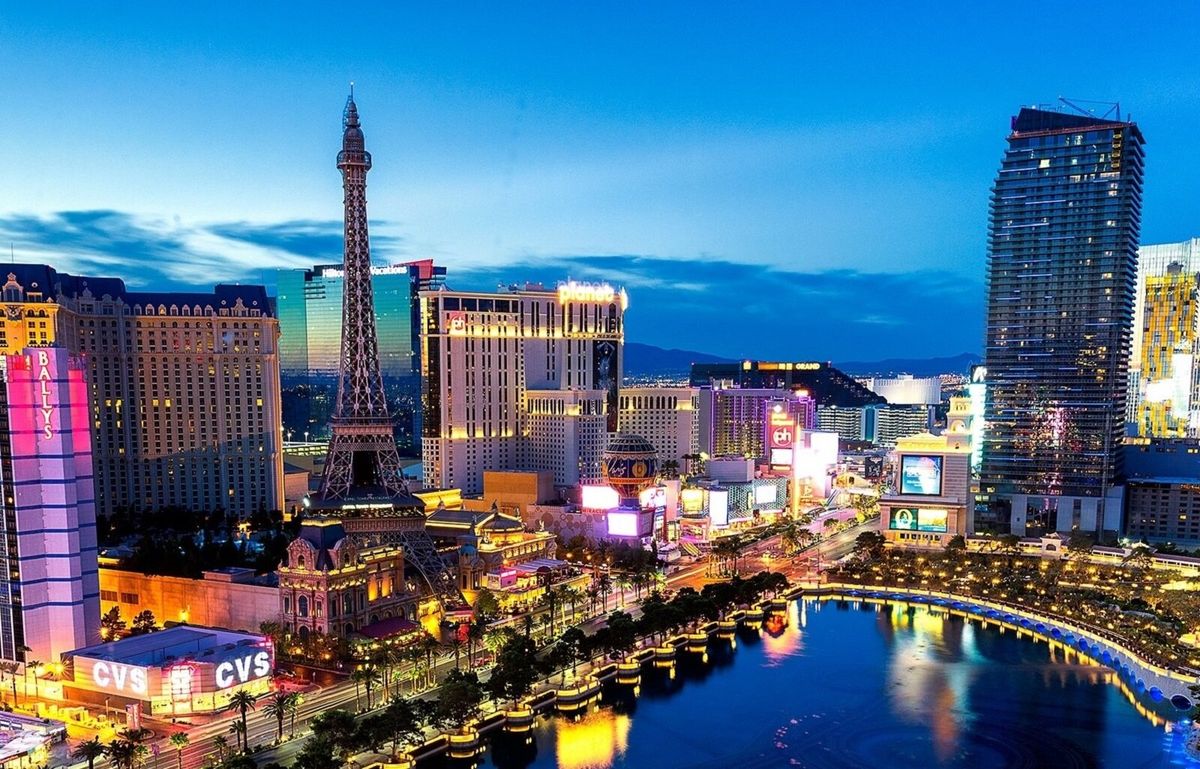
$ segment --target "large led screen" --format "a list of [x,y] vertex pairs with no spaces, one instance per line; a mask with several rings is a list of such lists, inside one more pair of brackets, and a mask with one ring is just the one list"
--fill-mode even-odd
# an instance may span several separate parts
[[943,460],[942,456],[924,455],[904,455],[901,460],[900,494],[939,496],[942,490],[942,474]]
[[620,497],[616,490],[607,486],[582,486],[581,491],[581,504],[583,508],[591,510],[608,510],[618,507],[620,503]]
[[893,530],[930,532],[937,533],[946,533],[948,529],[948,511],[944,509],[930,508],[896,508],[891,511],[889,528]]
[[729,492],[726,490],[710,490],[708,494],[709,512],[710,524],[715,527],[724,527],[728,526],[729,520],[729,504],[728,506]]
[[947,511],[943,509],[922,508],[918,510],[918,530],[921,531],[941,533],[947,532]]
[[610,511],[607,515],[607,527],[609,535],[614,536],[635,537],[639,535],[639,516],[638,512]]
[[891,511],[890,528],[894,530],[902,530],[913,531],[917,530],[917,510],[912,508],[898,508]]

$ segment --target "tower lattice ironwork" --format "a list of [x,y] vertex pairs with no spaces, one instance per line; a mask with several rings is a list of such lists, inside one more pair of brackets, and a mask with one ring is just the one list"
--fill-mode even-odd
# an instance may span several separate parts
[[343,118],[343,145],[336,162],[343,179],[344,203],[343,311],[339,378],[329,446],[322,484],[322,497],[328,501],[347,499],[364,493],[381,496],[396,496],[406,494],[380,370],[373,296],[366,202],[366,176],[372,165],[371,155],[367,152],[355,102],[352,95],[347,102]]
[[448,564],[424,528],[423,503],[410,493],[403,478],[380,369],[372,283],[366,202],[366,175],[373,163],[365,142],[352,92],[343,113],[343,144],[336,161],[343,178],[344,205],[343,305],[339,378],[329,443],[317,511],[342,516],[349,530],[368,540],[387,542],[404,548],[407,563],[414,565],[443,603],[461,604],[462,598]]

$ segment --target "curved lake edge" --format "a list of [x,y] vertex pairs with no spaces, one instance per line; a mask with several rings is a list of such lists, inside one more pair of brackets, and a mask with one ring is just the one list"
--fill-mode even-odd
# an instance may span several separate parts
[[967,614],[988,622],[1052,642],[1070,646],[1081,654],[1125,677],[1133,690],[1148,697],[1156,703],[1166,700],[1182,712],[1190,710],[1195,703],[1189,687],[1198,683],[1197,678],[1176,670],[1170,670],[1151,663],[1120,642],[1056,617],[1042,614],[1015,605],[942,591],[894,587],[872,587],[847,583],[827,583],[819,586],[801,586],[788,593],[788,599],[824,597],[828,598],[897,600],[943,608]]
[[[1168,670],[1143,659],[1124,645],[1085,628],[1017,606],[943,591],[884,587],[875,588],[851,583],[827,583],[818,585],[800,585],[789,590],[784,597],[764,600],[746,610],[730,612],[735,624],[745,627],[758,624],[762,614],[782,610],[793,601],[822,600],[911,604],[968,617],[1015,632],[1018,636],[1060,645],[1112,671],[1133,702],[1135,697],[1148,699],[1156,706],[1174,706],[1182,720],[1191,708],[1193,697],[1188,687],[1197,680],[1179,671]],[[708,622],[691,633],[698,637],[694,640],[688,635],[678,635],[662,644],[680,649],[694,647],[703,633],[705,644],[713,637],[727,632],[726,623]],[[419,761],[445,752],[450,748],[449,733],[443,732],[411,751],[412,760]],[[482,749],[482,734],[509,726],[505,711],[501,709],[482,717],[473,728],[475,741]],[[555,691],[549,690],[527,699],[521,705],[541,714],[557,717]],[[590,674],[598,683],[617,678],[618,663],[602,664]],[[646,664],[656,658],[654,645],[630,653],[629,658]],[[1195,759],[1194,748],[1189,739],[1188,751]],[[367,765],[388,768],[389,762]]]

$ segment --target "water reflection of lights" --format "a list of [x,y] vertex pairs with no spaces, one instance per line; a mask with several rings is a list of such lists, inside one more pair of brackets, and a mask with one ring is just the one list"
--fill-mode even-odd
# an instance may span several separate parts
[[[944,762],[959,750],[963,730],[972,718],[967,696],[978,667],[966,663],[975,653],[973,632],[969,632],[961,625],[947,627],[946,617],[921,608],[913,608],[902,603],[882,606],[878,611],[887,612],[893,635],[894,650],[888,672],[892,708],[898,717],[917,726],[928,725],[936,755]],[[960,631],[954,638],[947,638],[947,630]]]
[[786,611],[773,611],[768,614],[763,625],[763,647],[768,664],[777,664],[783,659],[799,652],[803,647],[803,635],[800,629],[800,606],[806,602],[800,601],[789,602]]
[[556,752],[557,764],[560,769],[606,769],[612,766],[617,757],[626,753],[631,720],[628,715],[617,713],[608,708],[603,708],[577,721],[558,720],[556,727]]
[[[977,646],[977,621],[981,629],[992,628],[1002,633],[1013,631],[1024,641],[1047,644],[1048,660],[1054,666],[1044,670],[1044,682],[1056,681],[1063,686],[1070,682],[1114,685],[1139,714],[1155,726],[1170,730],[1173,723],[1148,706],[1119,674],[1072,646],[1025,629],[1013,629],[966,614],[901,602],[887,602],[877,607],[877,611],[887,612],[893,630],[898,631],[894,638],[896,645],[890,677],[897,714],[903,718],[911,716],[915,722],[930,722],[936,748],[956,747],[958,729],[965,724],[970,713],[966,700],[975,667],[956,663],[971,663],[981,659]],[[957,641],[958,652],[952,660],[934,658],[933,651],[947,652],[946,640]],[[961,634],[947,639],[947,621],[952,615],[961,618]],[[954,722],[954,716],[963,716],[961,723]]]

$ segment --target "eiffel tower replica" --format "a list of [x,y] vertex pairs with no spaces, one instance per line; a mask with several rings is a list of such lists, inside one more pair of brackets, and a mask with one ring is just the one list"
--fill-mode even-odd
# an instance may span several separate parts
[[366,208],[366,175],[371,166],[352,90],[343,113],[343,145],[336,162],[342,175],[344,195],[343,319],[337,398],[331,423],[331,434],[320,493],[309,505],[315,514],[339,518],[346,532],[361,539],[402,547],[406,562],[419,572],[446,609],[464,603],[451,568],[425,529],[424,503],[409,491],[403,478],[380,371]]

